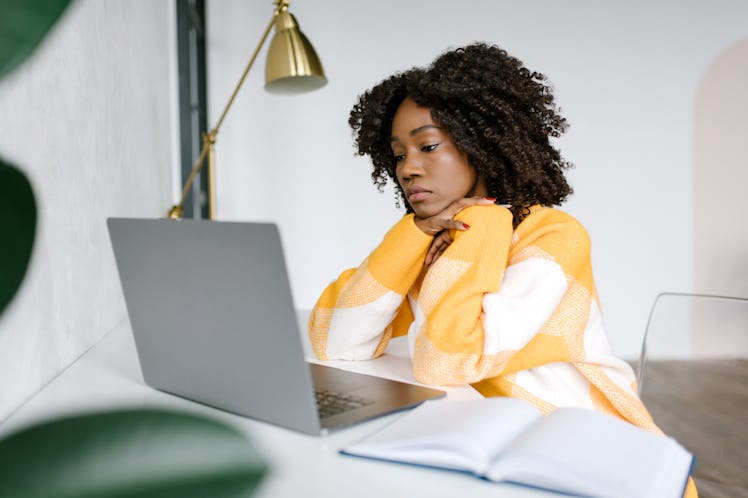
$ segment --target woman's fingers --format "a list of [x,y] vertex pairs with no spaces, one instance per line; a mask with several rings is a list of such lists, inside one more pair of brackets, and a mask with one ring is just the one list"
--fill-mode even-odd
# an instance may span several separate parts
[[452,218],[465,208],[477,205],[490,205],[494,204],[496,200],[495,198],[476,197],[469,198],[463,198],[456,201],[446,208],[443,213],[448,213],[451,215],[448,217]]
[[465,230],[469,229],[469,225],[454,218],[459,212],[468,207],[479,205],[493,205],[496,200],[492,198],[476,197],[460,199],[452,203],[441,212],[428,218],[415,220],[416,225],[426,234],[434,236],[445,230],[449,230],[453,229],[460,230]]
[[470,226],[463,222],[449,218],[444,218],[439,215],[437,215],[423,220],[416,220],[415,223],[424,233],[434,236],[445,230],[449,230],[453,229],[460,230],[468,230]]
[[457,214],[465,208],[477,205],[493,205],[496,199],[492,198],[476,197],[460,199],[452,203],[439,214],[423,220],[416,220],[416,224],[426,233],[435,237],[424,260],[424,265],[429,266],[434,263],[449,246],[452,242],[452,238],[449,231],[453,229],[458,230],[467,230],[471,227],[466,223],[462,221],[453,219]]
[[435,237],[427,253],[424,263],[427,267],[435,262],[438,258],[449,246],[452,242],[452,237],[448,231],[443,231]]
[[436,247],[432,244],[425,258],[424,263],[425,266],[430,266],[433,261],[435,260],[435,256],[437,252],[438,251]]

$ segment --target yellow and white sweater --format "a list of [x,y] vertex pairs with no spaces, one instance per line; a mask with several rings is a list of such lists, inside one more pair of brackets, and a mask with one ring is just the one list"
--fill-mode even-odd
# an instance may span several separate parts
[[382,354],[390,338],[407,334],[415,379],[431,385],[470,384],[485,396],[510,396],[528,400],[546,414],[559,406],[583,406],[618,416],[650,431],[660,432],[636,394],[635,376],[629,365],[612,354],[606,338],[592,275],[589,238],[585,229],[571,216],[555,209],[535,207],[514,231],[510,210],[497,206],[477,206],[463,210],[455,217],[471,226],[468,231],[453,231],[453,243],[428,270],[423,261],[433,239],[417,228],[411,214],[401,219],[359,268],[347,270],[324,291],[310,317],[309,332],[314,351],[320,359],[368,360]]
[[[561,406],[586,407],[619,417],[652,432],[662,433],[636,394],[636,380],[630,365],[613,355],[605,333],[592,273],[589,236],[583,226],[571,216],[556,209],[537,207],[513,230],[510,210],[494,205],[466,208],[455,217],[471,226],[468,231],[452,231],[453,242],[429,269],[423,263],[434,238],[423,233],[414,223],[413,215],[404,216],[385,236],[382,242],[358,268],[345,271],[322,294],[309,319],[309,333],[313,349],[320,359],[368,360],[382,354],[390,338],[407,334],[415,379],[426,384],[439,385],[470,384],[485,396],[509,396],[527,400],[546,414]],[[693,498],[698,495],[691,479],[685,497]]]

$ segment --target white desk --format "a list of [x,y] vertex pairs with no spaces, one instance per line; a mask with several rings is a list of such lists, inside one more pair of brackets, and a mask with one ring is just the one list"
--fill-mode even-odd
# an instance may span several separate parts
[[[165,407],[203,413],[222,419],[243,431],[269,463],[270,472],[254,496],[259,497],[370,497],[374,498],[483,496],[520,498],[558,496],[554,494],[517,486],[496,484],[466,475],[385,462],[379,462],[339,455],[338,450],[344,446],[358,440],[399,415],[395,414],[337,432],[325,437],[312,437],[203,406],[150,388],[143,381],[129,323],[124,323],[112,331],[0,426],[0,435],[17,428],[61,414],[117,407]],[[381,359],[365,362],[328,362],[333,366],[414,383],[404,341],[396,340]],[[481,396],[470,387],[446,388],[448,396],[443,402]]]

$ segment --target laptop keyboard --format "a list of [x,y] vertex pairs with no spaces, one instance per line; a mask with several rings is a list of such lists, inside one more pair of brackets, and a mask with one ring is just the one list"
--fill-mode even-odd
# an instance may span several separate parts
[[348,394],[325,390],[320,391],[316,391],[316,396],[318,411],[321,419],[327,417],[362,407],[373,403],[373,400],[360,397]]

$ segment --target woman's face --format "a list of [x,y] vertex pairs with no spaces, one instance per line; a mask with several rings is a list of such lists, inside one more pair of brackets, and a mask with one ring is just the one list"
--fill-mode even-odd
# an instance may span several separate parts
[[397,180],[404,192],[406,199],[418,218],[427,218],[438,214],[454,202],[464,197],[487,196],[487,191],[483,179],[478,177],[475,169],[468,161],[467,155],[459,150],[448,133],[434,122],[429,108],[417,105],[412,99],[406,98],[398,108],[393,119],[391,134],[391,144],[396,163],[396,172]]

